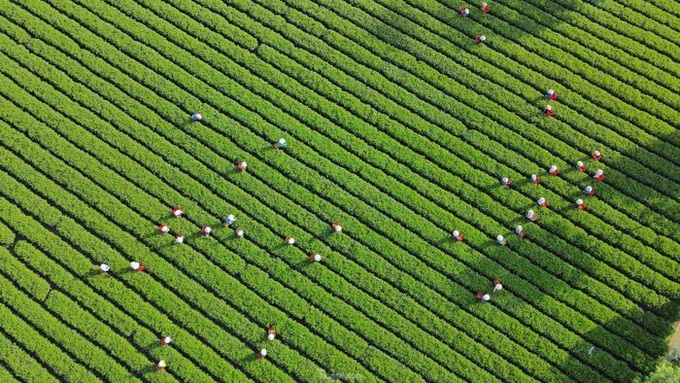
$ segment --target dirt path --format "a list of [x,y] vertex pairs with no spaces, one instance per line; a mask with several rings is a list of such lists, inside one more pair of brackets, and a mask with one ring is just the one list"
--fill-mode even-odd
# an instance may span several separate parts
[[676,322],[674,325],[674,332],[670,338],[668,343],[670,348],[676,347],[680,347],[680,322]]

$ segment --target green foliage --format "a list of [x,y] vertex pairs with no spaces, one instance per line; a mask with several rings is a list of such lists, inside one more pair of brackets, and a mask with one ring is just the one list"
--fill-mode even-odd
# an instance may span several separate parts
[[[404,382],[430,381],[625,382],[652,371],[678,311],[680,262],[679,135],[680,86],[671,16],[653,9],[640,14],[636,4],[513,1],[492,4],[492,15],[473,12],[466,20],[440,1],[177,0],[3,0],[0,5],[0,245],[0,381],[252,381],[281,382],[330,380]],[[582,212],[572,205],[598,167],[608,175]],[[474,291],[489,291],[496,276],[507,286],[487,304],[475,303]],[[540,116],[548,87],[558,89],[555,119]],[[220,222],[231,213],[247,234],[240,240]],[[187,238],[181,246],[155,230],[161,222]],[[526,223],[521,213],[531,207],[540,214],[537,223]],[[275,152],[268,143],[286,137],[289,147]],[[267,343],[264,330],[274,324],[280,337]],[[128,270],[132,259],[148,266],[143,274]],[[485,47],[471,42],[478,32],[490,37]],[[188,214],[179,220],[168,213],[178,204]],[[525,240],[511,234],[518,223],[526,226]],[[600,163],[587,157],[593,148],[606,154]],[[463,244],[450,239],[453,228],[466,234]],[[254,360],[255,352],[264,346],[270,352],[264,361]],[[309,264],[307,253],[322,253],[323,262]],[[507,248],[492,242],[499,233],[509,238]],[[563,170],[557,178],[545,174],[553,163]],[[248,172],[234,171],[235,160],[249,163]],[[586,161],[587,174],[572,169],[576,160]],[[170,346],[159,346],[161,333],[176,339]],[[211,239],[199,235],[205,223],[214,228]],[[94,271],[102,261],[112,266],[108,275]],[[338,219],[344,234],[331,233],[329,224]],[[170,365],[162,374],[153,369],[160,358]],[[549,210],[535,207],[539,196],[551,202]],[[526,181],[534,172],[544,178],[539,186]],[[194,111],[204,115],[201,124],[187,121]],[[503,175],[514,180],[510,189],[499,186]],[[296,246],[284,246],[283,236],[296,237]]]

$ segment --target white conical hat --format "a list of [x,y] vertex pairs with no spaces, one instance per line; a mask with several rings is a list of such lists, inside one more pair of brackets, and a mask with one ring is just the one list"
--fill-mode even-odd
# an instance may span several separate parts
[[523,231],[523,227],[520,225],[519,224],[516,228],[515,232],[518,233],[522,232]]
[[265,349],[261,349],[260,351],[260,355],[265,356],[267,355],[267,350]]
[[134,261],[132,262],[130,262],[130,266],[133,270],[137,270],[140,266],[140,264],[138,262]]
[[500,242],[504,241],[504,239],[503,235],[498,235],[497,238],[496,238],[498,242]]
[[537,204],[540,205],[544,204],[546,201],[547,200],[543,197],[542,197],[537,200]]
[[454,230],[452,233],[452,234],[454,237],[458,237],[460,234],[461,233],[457,230]]
[[583,200],[581,199],[577,199],[576,202],[577,205],[579,205],[583,204]]

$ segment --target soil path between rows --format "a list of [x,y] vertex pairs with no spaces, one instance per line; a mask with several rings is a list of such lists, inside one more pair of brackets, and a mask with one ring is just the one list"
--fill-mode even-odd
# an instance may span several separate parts
[[668,343],[670,348],[679,347],[680,347],[680,321],[674,324],[674,332],[670,338]]

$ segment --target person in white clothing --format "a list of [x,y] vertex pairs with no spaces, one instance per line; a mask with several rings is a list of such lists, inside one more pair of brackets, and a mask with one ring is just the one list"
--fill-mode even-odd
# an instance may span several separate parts
[[475,295],[478,300],[483,303],[489,301],[491,297],[490,295],[485,293],[481,291],[478,291]]
[[552,165],[549,170],[549,173],[552,175],[558,175],[560,172],[559,168],[555,165]]
[[195,113],[191,115],[191,120],[199,122],[203,120],[203,116],[202,115],[198,113]]
[[342,232],[342,226],[338,223],[340,222],[335,221],[331,223],[331,227],[335,232],[340,233]]
[[537,200],[537,204],[539,207],[546,208],[550,205],[544,197],[542,197]]
[[209,226],[203,225],[201,230],[204,236],[205,235],[207,237],[211,235],[212,230]]
[[530,221],[536,221],[538,217],[537,216],[534,211],[530,209],[525,213],[525,217]]
[[174,242],[177,244],[182,244],[184,241],[184,236],[181,234],[176,234]]
[[161,224],[158,228],[158,230],[162,233],[167,233],[171,230],[170,229],[167,225],[163,224]]
[[240,238],[243,238],[244,236],[244,231],[240,228],[236,228],[235,231],[235,235]]
[[494,293],[502,290],[503,288],[502,281],[500,278],[497,278],[493,279],[492,283],[494,286],[493,291]]
[[184,213],[179,206],[172,208],[172,213],[175,217],[179,218],[182,217]]
[[504,186],[509,187],[511,184],[511,182],[509,178],[505,177],[504,176],[501,180],[501,184]]
[[507,241],[504,237],[503,235],[498,235],[496,238],[497,243],[503,246],[507,245]]
[[515,230],[515,232],[520,238],[524,238],[526,234],[524,229],[523,226],[519,225],[518,225]]
[[130,262],[130,266],[133,271],[137,271],[140,272],[144,271],[145,267],[144,265],[138,262],[134,261],[132,262]]
[[167,366],[167,364],[165,360],[160,360],[157,364],[155,368],[156,368],[156,371],[160,372],[164,370]]
[[101,273],[105,273],[109,271],[110,269],[110,267],[106,264],[103,263],[99,266],[98,271]]

